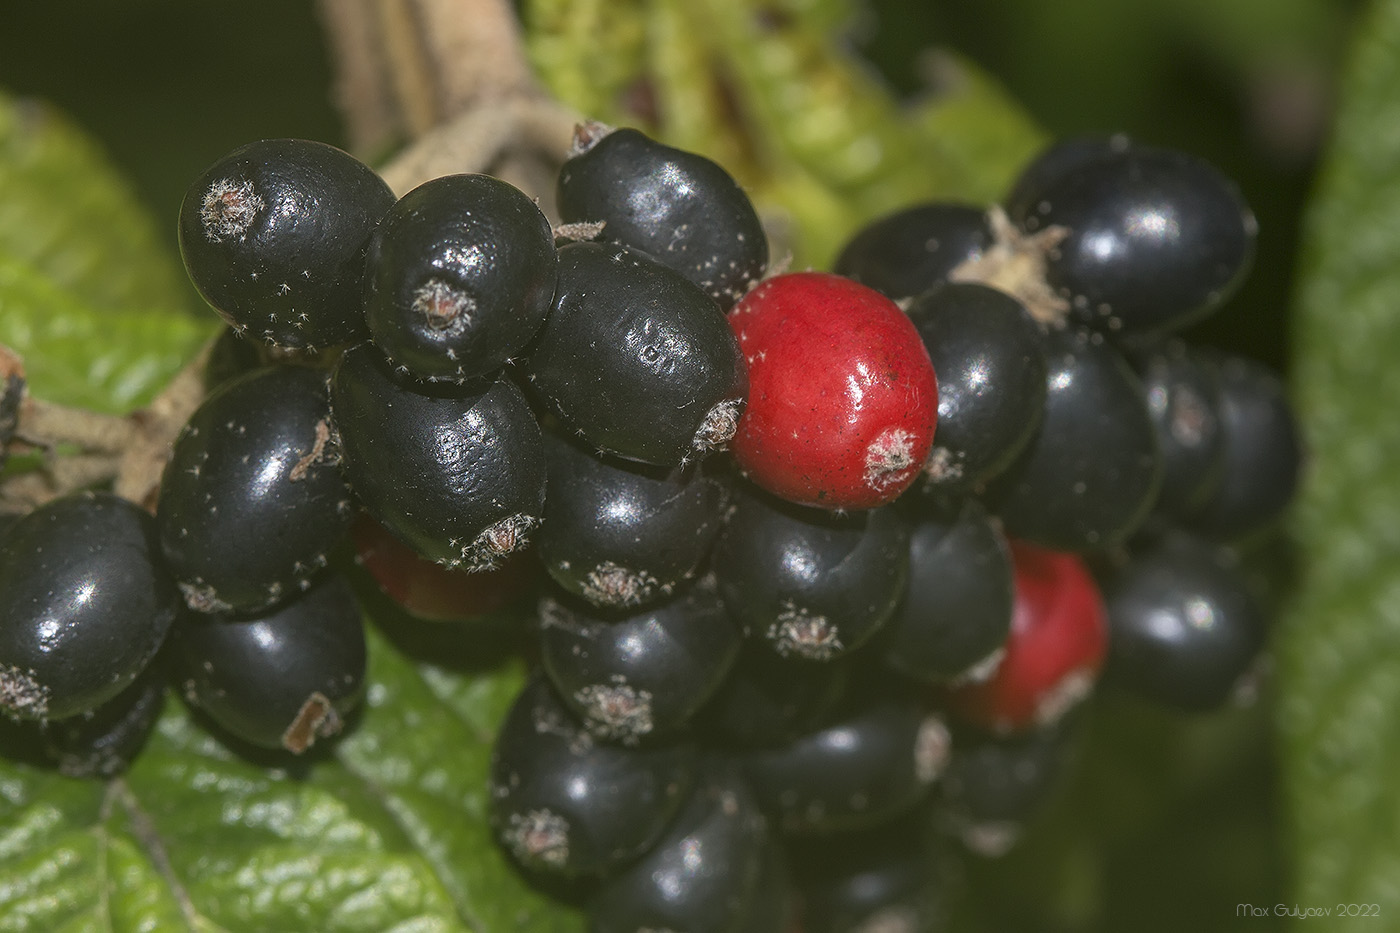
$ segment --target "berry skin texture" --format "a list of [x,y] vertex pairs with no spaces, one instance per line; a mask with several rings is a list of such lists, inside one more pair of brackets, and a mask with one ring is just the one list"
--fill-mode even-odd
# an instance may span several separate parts
[[546,319],[555,285],[557,261],[550,223],[530,198],[508,183],[485,175],[452,175],[431,180],[408,193],[390,209],[372,237],[368,248],[365,305],[366,322],[376,344],[399,366],[427,381],[460,381],[488,374],[522,351]]
[[343,151],[322,143],[295,139],[271,139],[244,145],[217,161],[193,182],[181,206],[178,237],[186,269],[199,292],[229,324],[248,337],[286,348],[322,348],[356,339],[366,333],[361,298],[367,244],[376,224],[395,201],[391,189],[375,172]]
[[894,299],[910,298],[946,281],[949,273],[963,263],[981,256],[993,239],[983,208],[954,203],[926,203],[907,208],[878,218],[856,233],[835,260],[834,271],[874,289]]
[[179,601],[178,591],[161,561],[154,521],[140,508],[107,492],[73,493],[40,507],[8,528],[0,545],[0,712],[21,719],[59,719],[92,711],[131,684],[157,653],[174,619]]
[[1003,658],[990,679],[953,688],[949,693],[950,707],[965,721],[999,734],[1010,734],[1054,723],[1092,689],[1107,653],[1107,617],[1097,585],[1079,557],[1015,541],[1010,543],[1016,572],[1013,619]]
[[738,304],[729,319],[749,367],[750,397],[732,446],[737,462],[755,484],[789,501],[831,509],[870,509],[891,501],[915,481],[931,449],[937,417],[938,393],[933,367],[917,330],[894,302],[868,287],[828,273],[806,272],[777,276],[760,284]]

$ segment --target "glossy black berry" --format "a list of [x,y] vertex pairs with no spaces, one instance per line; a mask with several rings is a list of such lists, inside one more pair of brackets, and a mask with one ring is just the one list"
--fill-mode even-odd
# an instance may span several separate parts
[[1005,468],[1030,440],[1040,422],[1046,394],[1046,365],[1040,328],[1016,298],[984,285],[949,283],[918,296],[908,309],[909,317],[918,330],[938,376],[938,420],[933,445],[924,473],[924,489],[945,494],[971,489]]
[[956,734],[952,756],[941,782],[937,799],[937,814],[971,851],[990,858],[1004,854],[1018,841],[1025,824],[1039,812],[1056,788],[1066,766],[1074,722],[1067,720],[1055,727],[1035,729],[1009,736],[992,736],[968,730]]
[[365,255],[372,230],[395,200],[390,188],[372,170],[343,151],[322,143],[296,139],[271,139],[244,145],[218,160],[192,183],[182,203],[179,222],[180,247],[187,271],[199,292],[228,323],[249,337],[287,348],[320,348],[356,339],[365,334],[362,299]]
[[153,663],[145,668],[140,676],[120,693],[90,712],[58,720],[49,720],[39,725],[45,752],[62,774],[71,777],[109,777],[124,771],[138,755],[152,731],[163,708],[166,690],[164,665]]
[[1225,439],[1220,417],[1221,393],[1218,369],[1215,363],[1179,340],[1169,340],[1134,357],[1132,361],[1141,378],[1146,406],[1156,431],[1163,462],[1163,480],[1156,507],[1159,512],[1170,515],[1186,514],[1199,507],[1221,482],[1225,466]]
[[346,717],[362,699],[367,653],[361,613],[353,591],[343,576],[335,575],[265,615],[249,618],[183,613],[172,632],[172,671],[187,700],[235,737],[258,747],[302,753],[320,738],[329,738],[342,730]]
[[752,638],[761,639],[782,656],[817,661],[832,660],[860,647],[892,616],[905,584],[908,565],[908,528],[891,507],[843,514],[788,504],[747,487],[737,494],[734,509],[714,551],[712,565],[729,609],[748,627]]
[[527,362],[532,385],[579,435],[596,448],[629,459],[670,467],[726,446],[734,434],[748,391],[747,369],[735,336],[715,302],[677,272],[627,247],[584,242],[568,244],[559,250],[560,268],[554,306]]
[[802,897],[802,933],[851,933],[855,931],[892,931],[896,933],[943,930],[949,908],[948,878],[952,864],[939,839],[929,829],[900,820],[893,824],[863,831],[840,833],[825,838],[804,840],[802,845],[793,847],[793,872]]
[[588,909],[590,933],[636,933],[643,930],[683,930],[689,933],[727,933],[739,927],[754,898],[768,843],[768,826],[747,786],[734,769],[712,762],[679,814],[650,852],[623,872],[603,883]]
[[784,834],[825,834],[873,827],[915,807],[942,773],[950,751],[949,731],[941,720],[910,703],[886,700],[843,717],[819,731],[803,736],[784,746],[747,752],[741,759],[744,771],[764,811]]
[[11,527],[0,543],[0,711],[21,719],[58,719],[85,713],[116,696],[139,675],[160,648],[179,606],[179,592],[162,563],[154,521],[142,509],[109,493],[87,492],[62,497],[34,510]]
[[770,838],[763,849],[758,876],[748,902],[743,911],[743,920],[735,929],[735,933],[792,933],[795,927],[799,904],[786,847],[770,833]]
[[557,263],[551,226],[534,201],[510,184],[486,175],[449,175],[432,180],[407,193],[389,211],[372,237],[368,253],[365,304],[366,321],[376,344],[395,363],[419,379],[460,381],[490,373],[521,352],[545,320],[555,288]]
[[505,377],[460,386],[417,383],[395,377],[386,361],[371,344],[347,350],[333,375],[331,397],[335,422],[341,434],[344,470],[354,492],[370,514],[423,556],[448,566],[480,570],[497,566],[502,558],[524,547],[542,517],[547,474],[542,435],[522,392]]
[[909,584],[899,608],[878,638],[884,664],[914,679],[932,684],[990,672],[1010,630],[1014,600],[1014,576],[1010,550],[999,528],[977,501],[968,499],[936,513],[922,514],[910,533]]
[[164,556],[191,608],[203,612],[261,612],[303,589],[327,563],[327,553],[343,536],[352,518],[351,495],[339,468],[339,442],[331,420],[325,373],[303,367],[276,366],[257,369],[224,384],[201,404],[179,434],[163,475],[156,511]]
[[647,737],[677,731],[715,693],[734,662],[743,640],[743,632],[730,618],[712,582],[707,580],[664,604],[621,618],[604,617],[547,597],[540,605],[540,649],[543,666],[560,695],[595,737],[632,744]]
[[490,818],[497,840],[526,869],[562,875],[595,875],[613,869],[651,849],[685,801],[695,782],[698,754],[694,745],[682,743],[631,748],[595,741],[558,698],[543,675],[528,681],[505,718],[494,747],[490,775]]
[[1009,534],[1056,550],[1080,550],[1109,546],[1122,540],[1142,523],[1156,499],[1161,480],[1161,457],[1153,425],[1144,403],[1141,382],[1123,358],[1100,335],[1071,327],[1046,333],[1047,393],[1043,418],[1037,434],[1013,464],[989,485],[988,500]]
[[1047,255],[1047,281],[1071,302],[1072,314],[1095,327],[1127,333],[1159,333],[1179,328],[1217,309],[1241,282],[1253,258],[1257,223],[1234,185],[1210,165],[1192,156],[1169,150],[1134,146],[1065,171],[1043,188],[1022,225],[1033,231],[1059,225],[1069,232]]
[[697,718],[701,731],[713,744],[734,748],[756,748],[780,746],[817,729],[827,721],[846,695],[851,673],[848,664],[841,662],[814,663],[782,658],[765,646],[750,640],[741,650],[726,680]]
[[1219,417],[1224,450],[1224,466],[1218,483],[1185,520],[1192,529],[1217,540],[1233,540],[1267,527],[1281,516],[1295,495],[1303,466],[1304,453],[1301,432],[1281,379],[1261,363],[1238,357],[1222,357],[1217,364],[1220,392]]
[[958,203],[926,203],[903,209],[876,219],[857,232],[838,255],[832,271],[861,283],[897,300],[916,296],[935,286],[946,282],[950,272],[963,263],[980,257],[993,240],[984,209]]
[[768,242],[756,211],[744,192],[724,168],[704,156],[664,145],[631,128],[612,129],[596,122],[578,126],[570,155],[560,171],[557,190],[560,215],[566,223],[603,222],[601,238],[642,250],[690,280],[724,308],[730,308],[764,272],[768,261]]
[[537,536],[538,553],[549,574],[565,589],[600,607],[636,607],[664,598],[697,573],[721,527],[723,510],[729,498],[722,482],[696,472],[679,473],[594,455],[578,444],[546,434],[550,492],[545,503],[544,523]]
[[1268,626],[1265,614],[1231,552],[1191,536],[1173,533],[1136,553],[1102,582],[1109,627],[1109,652],[1106,675],[1116,686],[1172,708],[1188,711],[1210,711],[1223,705],[1262,647]]
[[1107,155],[1125,152],[1134,145],[1126,135],[1118,134],[1111,136],[1083,136],[1058,140],[1047,146],[1023,167],[1012,187],[1001,203],[1009,218],[1019,224],[1035,213],[1045,191],[1069,174],[1086,170],[1086,166]]

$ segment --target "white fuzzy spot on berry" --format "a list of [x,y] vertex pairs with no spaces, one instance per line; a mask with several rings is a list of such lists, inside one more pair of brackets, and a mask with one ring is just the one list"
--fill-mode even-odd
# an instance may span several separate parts
[[506,845],[521,862],[528,865],[541,864],[561,869],[567,864],[569,856],[569,824],[565,818],[546,808],[540,808],[521,814],[511,814],[502,835]]
[[1019,839],[1022,831],[1021,824],[1010,821],[988,821],[964,827],[960,834],[964,845],[975,854],[989,858],[999,858],[1011,850]]
[[497,521],[486,528],[468,545],[462,548],[460,566],[471,572],[475,572],[496,569],[504,558],[527,546],[531,532],[540,524],[541,518],[524,513],[518,513]]
[[692,447],[702,453],[724,450],[735,436],[745,400],[736,398],[722,401],[711,408],[702,421],[692,440]]
[[960,453],[956,453],[944,447],[937,446],[932,449],[923,469],[924,476],[932,483],[951,482],[961,479],[964,473],[964,468],[961,461],[964,456]]
[[13,666],[0,664],[0,709],[24,719],[44,719],[47,715],[50,698],[50,690],[38,681],[36,672],[32,669],[25,671]]
[[207,190],[201,202],[200,218],[206,238],[216,243],[228,238],[244,236],[259,214],[265,207],[265,202],[257,193],[252,181],[237,181],[227,178],[216,180]]
[[935,716],[929,716],[922,721],[917,730],[913,749],[915,772],[916,777],[921,783],[930,784],[937,780],[946,767],[951,753],[952,743],[951,732],[943,721]]
[[197,612],[206,613],[215,613],[232,611],[232,605],[219,597],[212,586],[199,582],[192,583],[182,582],[178,585],[189,608]]
[[621,676],[613,676],[613,683],[589,685],[575,692],[574,698],[583,707],[589,729],[598,737],[635,745],[640,738],[653,730],[652,705],[653,696],[650,691],[632,688]]
[[415,290],[412,297],[411,310],[423,319],[430,330],[439,333],[451,330],[460,331],[470,324],[472,315],[476,310],[476,302],[470,295],[449,283],[437,278],[431,278]]
[[883,492],[896,486],[906,479],[911,469],[915,466],[914,451],[915,438],[913,433],[902,428],[888,428],[876,437],[867,447],[864,465],[864,480],[867,487],[877,492]]
[[776,622],[770,626],[766,634],[775,649],[784,657],[794,653],[808,660],[824,661],[831,659],[844,651],[838,629],[823,616],[815,615],[789,600],[784,602]]
[[589,572],[581,583],[582,595],[595,605],[614,607],[636,606],[648,598],[657,590],[658,580],[645,572],[628,568],[609,561],[604,561]]
[[1052,687],[1038,698],[1035,711],[1035,722],[1042,727],[1054,724],[1066,713],[1089,695],[1095,682],[1095,672],[1089,669],[1080,668],[1066,674]]

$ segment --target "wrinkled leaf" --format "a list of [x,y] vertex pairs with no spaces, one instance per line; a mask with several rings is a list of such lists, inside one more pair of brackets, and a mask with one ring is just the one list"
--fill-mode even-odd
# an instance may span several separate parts
[[1395,791],[1394,768],[1400,735],[1400,484],[1395,480],[1400,454],[1400,425],[1395,412],[1400,387],[1400,223],[1400,1],[1382,0],[1358,30],[1334,137],[1308,219],[1296,321],[1294,382],[1311,457],[1293,531],[1305,555],[1306,575],[1278,642],[1284,693],[1280,712],[1286,782],[1295,852],[1296,898],[1300,905],[1379,904],[1382,925],[1393,925],[1400,912],[1400,798]]
[[93,145],[82,133],[45,105],[0,96],[0,340],[25,358],[32,393],[52,400],[109,412],[123,412],[149,399],[215,329],[213,316],[194,318],[179,310],[186,299],[177,264],[156,235],[153,221]]
[[576,914],[528,890],[491,840],[486,820],[487,768],[495,726],[521,683],[518,666],[483,676],[419,668],[381,637],[373,637],[367,706],[353,732],[319,761],[252,762],[228,750],[172,699],[157,733],[127,775],[107,783],[69,779],[0,758],[0,929],[18,931],[179,929],[253,931],[315,930],[319,933],[573,931],[582,927]]

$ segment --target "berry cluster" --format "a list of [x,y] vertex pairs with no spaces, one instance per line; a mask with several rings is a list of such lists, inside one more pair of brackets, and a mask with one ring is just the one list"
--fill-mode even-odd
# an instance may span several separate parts
[[0,526],[0,709],[39,724],[56,758],[74,774],[121,769],[151,726],[166,672],[204,719],[236,742],[297,753],[341,730],[362,696],[367,652],[359,607],[336,552],[351,531],[360,566],[411,613],[435,620],[471,619],[537,591],[535,671],[501,726],[491,767],[491,821],[504,851],[546,887],[586,899],[593,930],[788,931],[928,928],[943,909],[936,879],[949,828],[980,852],[1000,851],[1052,785],[1072,722],[1064,716],[1106,670],[1117,684],[1179,709],[1222,705],[1263,644],[1264,616],[1227,546],[1277,519],[1297,483],[1299,438],[1278,379],[1253,362],[1186,345],[1172,334],[1220,306],[1248,270],[1254,221],[1232,185],[1200,160],[1116,138],[1063,142],[1034,160],[999,207],[925,204],[879,219],[853,237],[831,272],[769,273],[768,243],[750,200],[721,166],[628,129],[582,125],[558,178],[559,227],[523,192],[484,174],[439,177],[397,199],[370,169],[330,146],[296,140],[254,142],[216,162],[191,186],[180,215],[180,245],[192,281],[231,329],[210,362],[212,389],[176,440],[151,514],[106,492],[82,492]]

